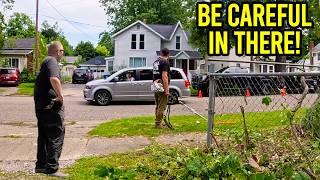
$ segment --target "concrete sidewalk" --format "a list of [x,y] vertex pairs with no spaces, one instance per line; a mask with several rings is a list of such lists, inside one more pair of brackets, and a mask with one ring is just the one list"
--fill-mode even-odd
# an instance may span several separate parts
[[[135,151],[150,145],[152,140],[146,137],[139,136],[135,137],[113,138],[109,138],[87,137],[87,132],[96,126],[99,122],[82,122],[84,121],[78,123],[66,122],[67,125],[66,130],[65,143],[62,155],[60,159],[62,168],[72,165],[76,160],[85,157],[95,155],[107,155],[113,153],[119,153]],[[1,149],[0,154],[0,170],[10,172],[15,172],[22,171],[32,173],[34,168],[34,163],[36,159],[37,137],[37,128],[35,123],[2,123],[0,126],[1,130],[0,135],[0,145]],[[205,142],[205,134],[185,134],[183,135],[165,135],[152,139],[159,143],[171,145],[186,142],[192,142],[193,145],[196,142]]]

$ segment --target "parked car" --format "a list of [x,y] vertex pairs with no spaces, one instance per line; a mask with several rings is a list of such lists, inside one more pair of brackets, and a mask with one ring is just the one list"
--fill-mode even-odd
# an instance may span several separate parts
[[[251,76],[248,74],[248,76],[232,76],[218,77],[216,80],[217,87],[216,90],[217,95],[222,96],[243,96],[246,90],[250,91],[251,95],[273,95],[280,94],[280,89],[285,88],[287,93],[292,94],[299,94],[303,92],[303,88],[300,82],[300,77],[296,76]],[[202,91],[204,96],[209,96],[209,79],[207,76],[203,81],[198,84],[198,89]],[[306,77],[306,82],[309,88],[309,92],[311,93],[315,92],[318,88],[318,84],[317,80],[312,77]],[[225,68],[227,69],[217,71],[216,73],[224,73],[229,68]],[[249,73],[245,71],[242,73]]]
[[80,82],[82,83],[86,83],[93,80],[94,78],[93,72],[87,69],[81,69],[77,68],[79,69],[75,69],[72,76],[72,83],[75,84]]
[[14,68],[0,68],[0,85],[9,85],[18,86],[20,82],[20,71],[18,69]]
[[[154,95],[151,89],[152,80],[153,76],[153,72],[152,67],[143,67],[139,68],[131,68],[123,69],[115,73],[106,79],[97,80],[89,82],[85,85],[84,94],[84,98],[89,101],[93,101],[100,105],[108,105],[112,101],[154,101]],[[190,83],[182,69],[175,68],[171,68],[170,75],[171,76],[170,87],[169,104],[174,104],[179,102],[179,98],[186,97],[190,96]]]

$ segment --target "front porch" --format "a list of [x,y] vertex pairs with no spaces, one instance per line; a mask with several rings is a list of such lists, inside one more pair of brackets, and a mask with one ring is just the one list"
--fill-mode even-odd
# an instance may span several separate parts
[[200,64],[200,60],[203,59],[201,55],[198,51],[180,51],[170,50],[170,54],[169,58],[170,66],[183,69],[188,78],[191,78],[191,74],[197,74],[199,69]]

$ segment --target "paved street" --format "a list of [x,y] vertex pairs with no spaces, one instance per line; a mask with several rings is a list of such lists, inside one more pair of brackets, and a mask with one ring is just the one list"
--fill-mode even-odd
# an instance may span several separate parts
[[[83,99],[82,90],[83,85],[74,85],[70,84],[64,86],[65,101],[66,111],[66,121],[103,121],[118,118],[142,115],[152,115],[154,111],[154,106],[153,102],[116,102],[109,106],[98,106],[91,104]],[[36,120],[34,111],[33,97],[7,96],[0,96],[1,108],[0,119],[0,123],[18,121],[31,122]],[[185,103],[195,108],[202,113],[206,113],[205,109],[207,108],[207,98],[203,98],[189,97],[191,98],[184,99]],[[172,114],[191,114],[184,106],[180,105],[175,105],[172,109]]]

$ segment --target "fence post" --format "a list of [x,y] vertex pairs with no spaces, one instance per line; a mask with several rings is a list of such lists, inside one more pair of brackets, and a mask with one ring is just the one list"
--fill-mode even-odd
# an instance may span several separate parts
[[215,82],[216,84],[215,76],[213,75],[209,75],[209,96],[208,113],[208,122],[207,139],[207,145],[209,149],[212,145],[212,136],[214,124],[214,119],[215,97],[215,85],[216,87]]

